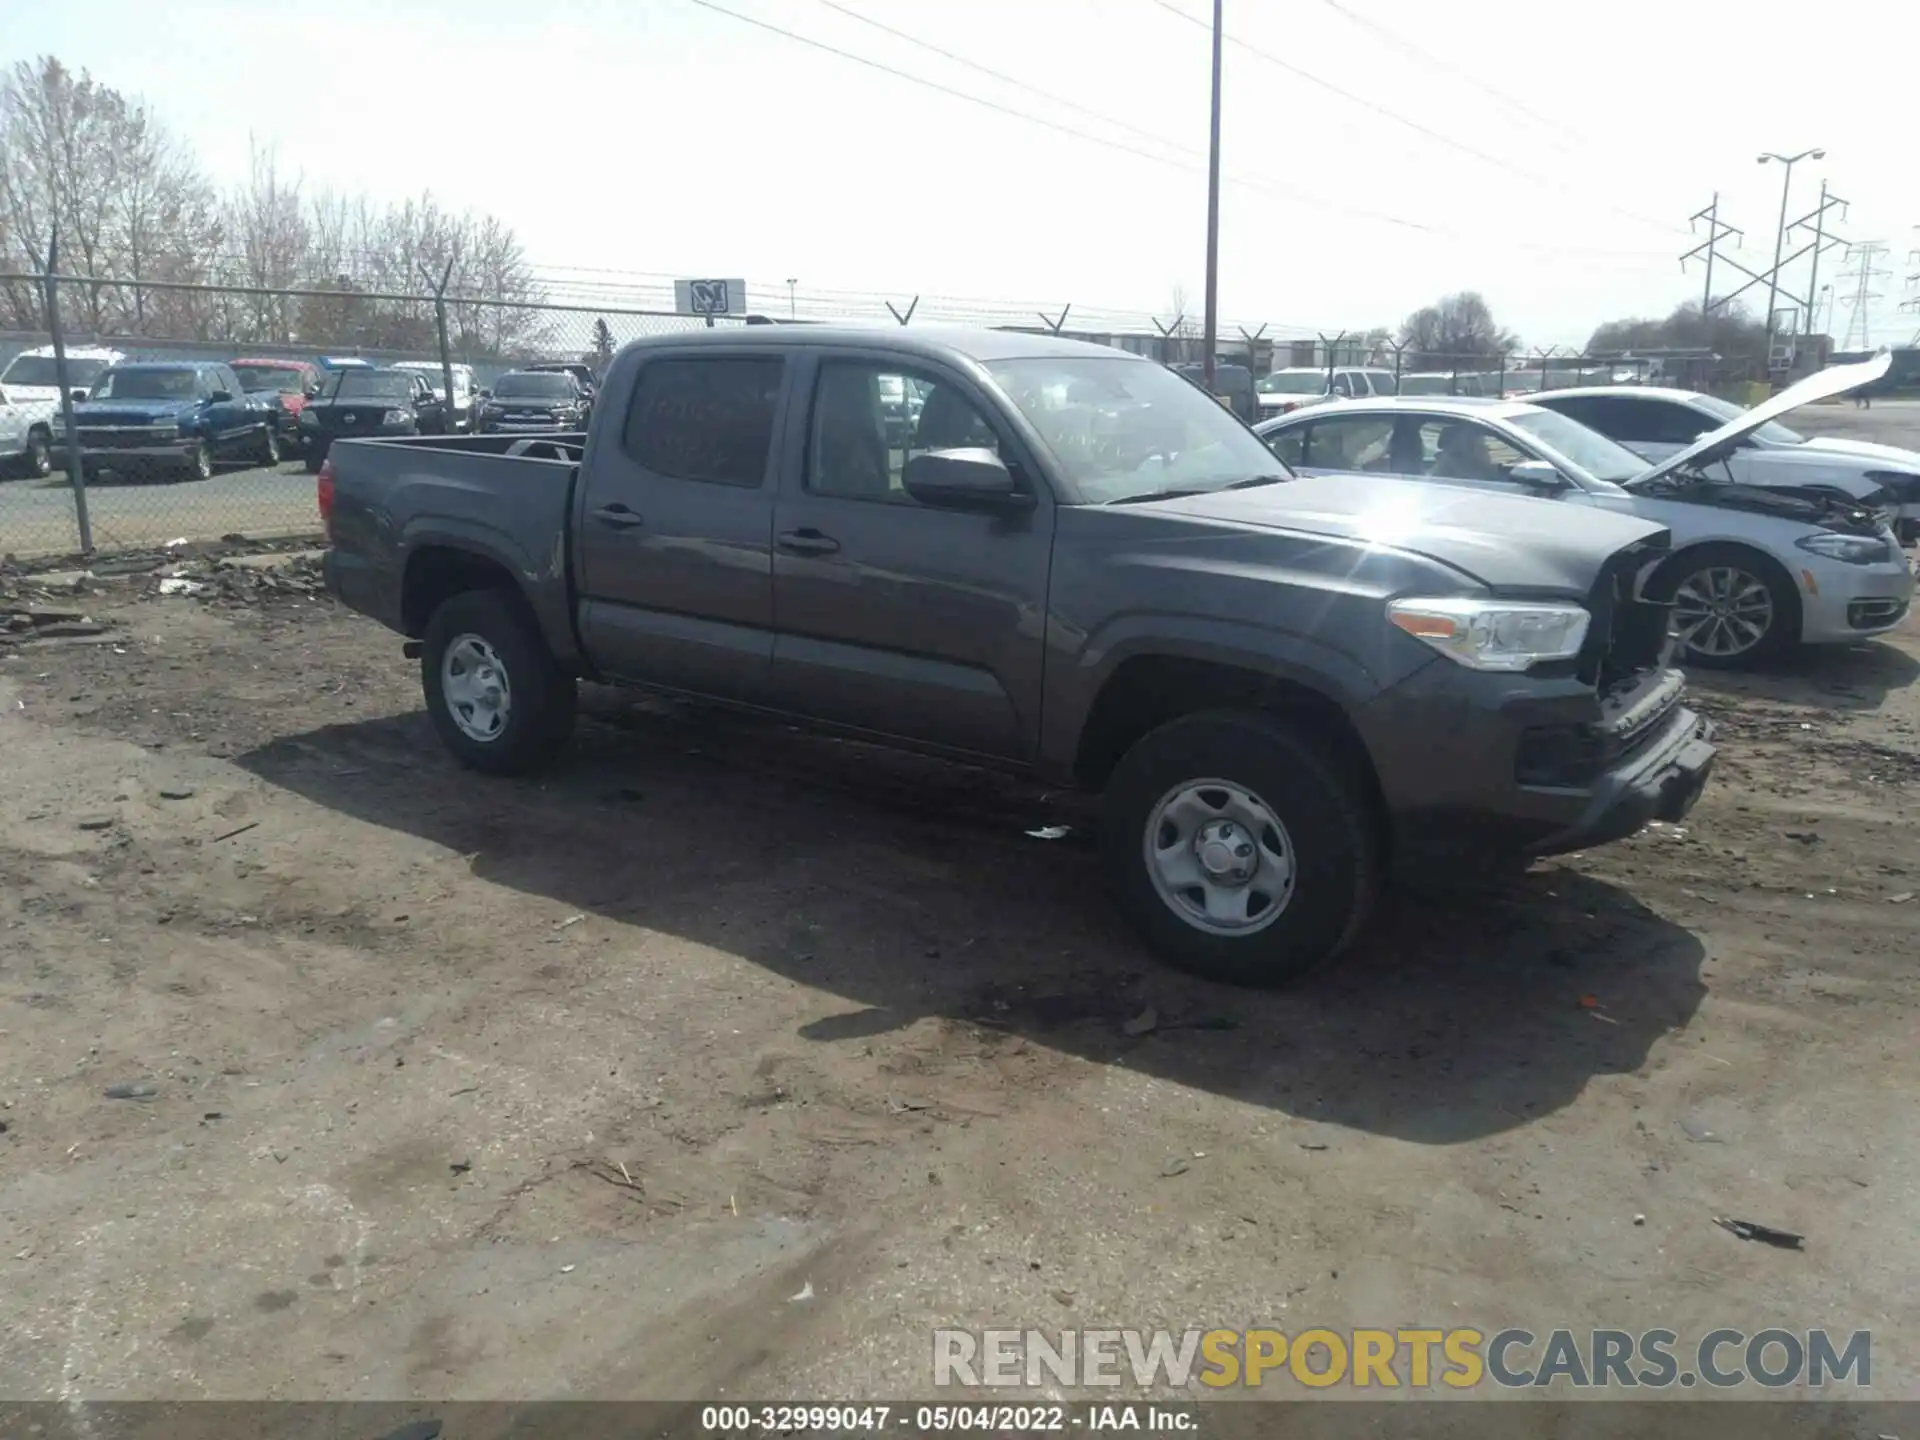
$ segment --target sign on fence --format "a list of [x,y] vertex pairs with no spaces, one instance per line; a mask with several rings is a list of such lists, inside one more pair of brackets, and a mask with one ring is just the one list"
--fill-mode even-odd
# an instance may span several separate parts
[[690,279],[675,281],[675,301],[677,312],[684,314],[709,316],[746,313],[746,286],[743,279]]

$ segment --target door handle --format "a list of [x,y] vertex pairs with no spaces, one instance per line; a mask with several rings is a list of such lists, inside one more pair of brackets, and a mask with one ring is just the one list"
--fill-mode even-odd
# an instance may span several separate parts
[[810,555],[823,555],[837,552],[840,547],[837,541],[808,526],[798,531],[784,532],[777,538],[780,547],[791,552]]
[[595,509],[592,513],[593,518],[602,524],[615,529],[635,528],[644,524],[644,520],[641,515],[622,504],[612,504]]

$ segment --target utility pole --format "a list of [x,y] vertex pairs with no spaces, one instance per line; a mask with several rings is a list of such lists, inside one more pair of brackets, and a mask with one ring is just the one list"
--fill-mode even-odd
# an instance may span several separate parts
[[1215,381],[1218,316],[1218,259],[1223,18],[1223,0],[1213,0],[1211,105],[1205,286],[1203,377],[1207,391],[1213,393]]
[[1843,272],[1839,279],[1858,281],[1848,326],[1840,346],[1842,350],[1850,349],[1855,326],[1860,326],[1860,349],[1871,348],[1869,302],[1881,298],[1882,293],[1871,289],[1873,281],[1891,274],[1887,270],[1874,267],[1874,260],[1888,253],[1888,245],[1878,241],[1859,242],[1853,247],[1855,270]]
[[790,320],[796,318],[797,312],[795,298],[795,289],[797,285],[797,278],[789,277],[784,281],[789,292],[789,300]]
[[1826,152],[1820,148],[1812,148],[1788,157],[1771,151],[1757,156],[1757,163],[1764,165],[1771,162],[1781,163],[1784,171],[1774,262],[1768,278],[1769,291],[1766,324],[1768,363],[1771,370],[1779,276],[1787,228],[1787,213],[1793,165],[1806,158],[1823,159]]
[[1708,226],[1707,240],[1680,256],[1682,269],[1689,260],[1704,257],[1706,270],[1702,307],[1702,317],[1709,315],[1713,307],[1712,287],[1714,263],[1719,242],[1729,236],[1744,238],[1744,232],[1718,218],[1718,195],[1716,191],[1709,206],[1689,217],[1690,229],[1704,219]]

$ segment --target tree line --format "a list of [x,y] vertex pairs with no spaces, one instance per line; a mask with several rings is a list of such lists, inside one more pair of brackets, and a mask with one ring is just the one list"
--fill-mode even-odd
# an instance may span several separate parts
[[[0,272],[41,273],[57,221],[60,273],[86,279],[60,288],[62,324],[77,337],[144,337],[283,346],[431,351],[438,346],[433,304],[420,298],[448,276],[450,342],[461,356],[508,358],[534,350],[550,339],[541,311],[510,308],[546,298],[512,229],[493,215],[446,211],[429,193],[392,204],[308,187],[282,169],[272,146],[254,146],[248,173],[230,187],[217,184],[145,103],[47,56],[14,64],[0,81]],[[36,284],[0,280],[0,328],[36,332],[46,330],[45,298]],[[158,288],[167,283],[321,292],[305,297]]]

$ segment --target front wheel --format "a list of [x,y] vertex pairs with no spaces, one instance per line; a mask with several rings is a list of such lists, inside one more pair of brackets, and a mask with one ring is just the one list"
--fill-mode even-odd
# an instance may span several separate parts
[[1380,884],[1380,836],[1362,785],[1307,729],[1258,713],[1221,711],[1184,717],[1147,734],[1123,758],[1106,789],[1103,844],[1106,869],[1120,904],[1156,951],[1174,965],[1212,979],[1253,986],[1276,986],[1298,978],[1343,951],[1364,924]]
[[1792,581],[1779,564],[1760,552],[1736,545],[1712,545],[1676,557],[1671,563],[1678,577],[1673,606],[1673,619],[1682,663],[1706,668],[1741,669],[1774,660],[1798,641],[1801,620],[1799,598]]
[[304,457],[305,468],[308,474],[318,474],[325,462],[325,454],[309,448]]
[[20,477],[31,479],[45,479],[52,473],[53,461],[49,434],[42,430],[34,430],[29,433],[26,451],[14,462]]
[[575,680],[556,665],[520,597],[502,590],[477,590],[454,595],[437,607],[427,626],[421,658],[422,685],[429,715],[443,743],[465,766],[492,774],[520,774],[537,767],[555,754],[572,730],[577,692]]
[[205,442],[196,442],[185,453],[183,466],[186,478],[193,480],[206,480],[212,477],[214,470],[211,450]]
[[281,443],[276,424],[270,422],[265,428],[258,452],[258,457],[261,464],[268,466],[276,466],[281,462],[282,454]]

